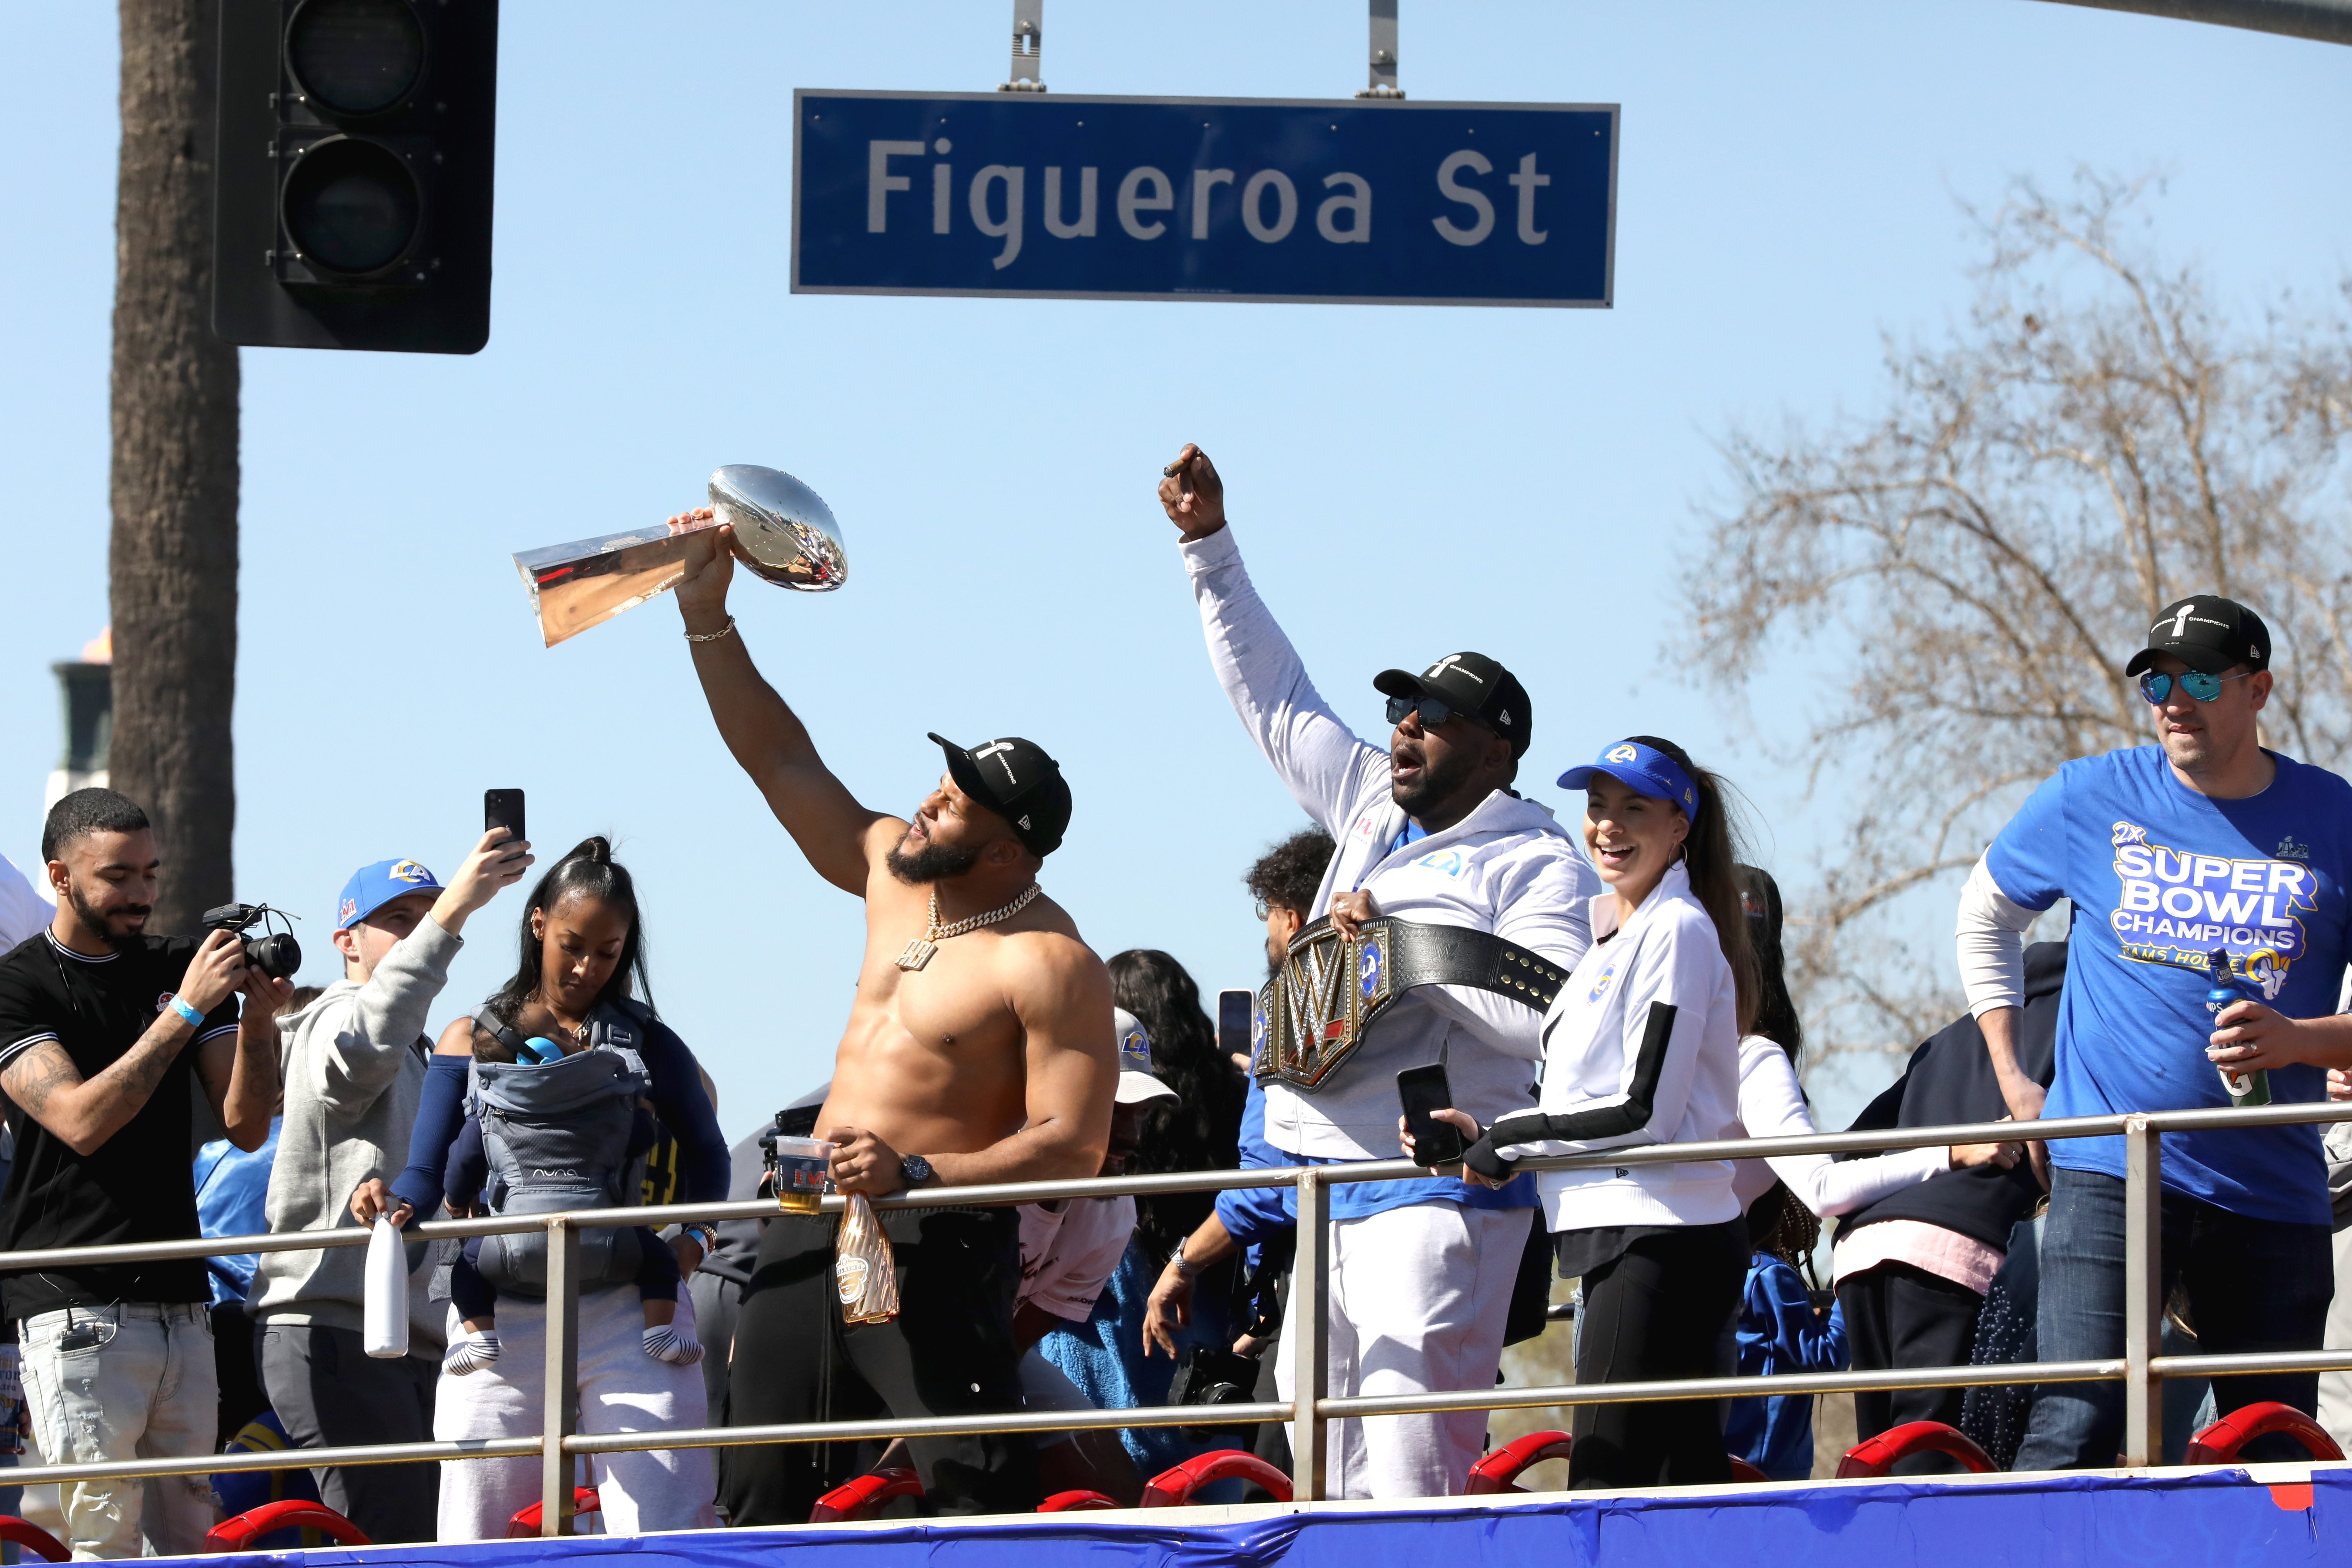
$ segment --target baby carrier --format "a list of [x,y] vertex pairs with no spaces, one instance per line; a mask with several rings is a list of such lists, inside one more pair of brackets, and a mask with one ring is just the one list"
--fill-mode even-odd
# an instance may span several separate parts
[[[646,1015],[638,1003],[598,1006],[590,1016],[587,1048],[545,1064],[475,1062],[466,1108],[479,1121],[488,1168],[486,1196],[490,1210],[500,1215],[537,1215],[621,1205],[637,1199],[644,1162],[626,1153],[649,1077],[635,1047],[643,1041]],[[487,1281],[501,1293],[543,1298],[548,1274],[548,1237],[545,1230],[483,1237],[477,1264]],[[632,1280],[641,1263],[641,1246],[634,1227],[583,1227],[579,1244],[580,1285],[587,1288]]]

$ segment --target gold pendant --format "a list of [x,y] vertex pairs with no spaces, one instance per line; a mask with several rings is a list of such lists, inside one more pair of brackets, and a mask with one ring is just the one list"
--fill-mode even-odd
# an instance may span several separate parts
[[910,940],[896,961],[897,967],[910,972],[923,970],[937,951],[937,944],[920,938]]

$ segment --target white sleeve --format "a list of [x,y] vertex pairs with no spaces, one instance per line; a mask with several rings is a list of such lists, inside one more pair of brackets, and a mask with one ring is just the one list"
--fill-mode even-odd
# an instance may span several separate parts
[[[1842,1162],[1820,1153],[1769,1157],[1766,1162],[1777,1177],[1818,1217],[1849,1213],[1899,1189],[1923,1182],[1948,1168],[1948,1157],[1943,1146]],[[1759,1138],[1806,1136],[1819,1131],[1806,1106],[1791,1064],[1780,1047],[1759,1037],[1748,1037],[1740,1042],[1739,1115],[1748,1137]]]
[[1181,547],[1199,606],[1212,664],[1240,720],[1302,808],[1337,839],[1343,837],[1355,805],[1370,789],[1384,786],[1390,766],[1388,752],[1356,737],[1319,695],[1294,647],[1256,593],[1228,528]]
[[26,940],[49,924],[55,916],[54,905],[40,896],[22,871],[4,856],[0,856],[0,952],[4,952]]
[[1986,858],[1980,856],[1962,891],[1958,905],[1956,937],[1957,958],[1966,1000],[1972,1016],[1979,1017],[1993,1009],[2023,1005],[2023,933],[2040,912],[2020,905],[2002,892],[1990,873]]
[[1779,1156],[1767,1160],[1771,1170],[1812,1213],[1822,1217],[1848,1214],[1904,1188],[1922,1183],[1948,1170],[1948,1154],[1944,1145],[1934,1146],[1839,1162],[1825,1154]]

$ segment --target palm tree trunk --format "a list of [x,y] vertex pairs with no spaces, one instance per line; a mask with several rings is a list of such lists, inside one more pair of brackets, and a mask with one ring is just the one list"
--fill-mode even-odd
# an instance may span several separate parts
[[235,812],[231,720],[237,646],[238,352],[210,331],[217,0],[120,0],[121,137],[118,180],[118,280],[113,323],[110,581],[114,728],[110,763],[112,786],[143,805],[154,822],[163,862],[159,901],[148,929],[163,932],[193,931],[200,910],[232,897],[231,846]]

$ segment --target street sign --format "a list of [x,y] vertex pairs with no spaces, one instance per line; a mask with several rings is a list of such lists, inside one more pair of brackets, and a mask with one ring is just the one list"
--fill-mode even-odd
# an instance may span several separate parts
[[1612,300],[1617,106],[1124,98],[985,93],[925,95],[796,89],[792,289],[796,292],[1364,303],[1608,307]]

